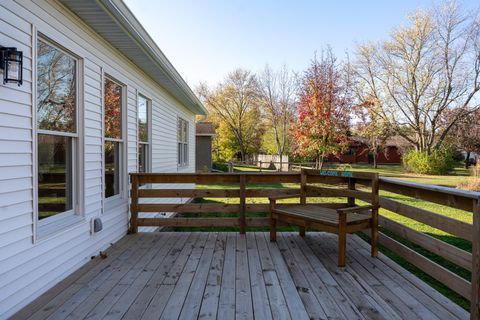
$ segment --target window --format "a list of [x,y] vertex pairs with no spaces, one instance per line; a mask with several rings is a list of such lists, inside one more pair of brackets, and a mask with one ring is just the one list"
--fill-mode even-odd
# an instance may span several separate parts
[[104,89],[104,175],[105,199],[120,194],[122,163],[121,155],[123,151],[122,118],[123,90],[123,86],[108,78],[105,78]]
[[181,166],[187,166],[188,164],[188,123],[186,120],[179,118],[178,121],[177,135],[178,147],[178,165]]
[[139,95],[138,98],[138,172],[148,172],[151,170],[150,165],[150,110],[151,102],[143,96]]
[[41,220],[62,213],[75,211],[76,197],[76,185],[78,132],[77,115],[77,71],[78,63],[77,59],[56,45],[45,39],[38,37],[37,42],[37,96],[36,107],[37,135],[36,139],[37,145],[38,203],[38,219]]

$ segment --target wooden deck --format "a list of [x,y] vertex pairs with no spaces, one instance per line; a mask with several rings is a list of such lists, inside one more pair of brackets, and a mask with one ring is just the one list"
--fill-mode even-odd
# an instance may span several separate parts
[[14,319],[195,319],[334,319],[468,319],[470,314],[381,254],[378,259],[370,258],[368,244],[356,236],[349,236],[348,243],[347,267],[342,270],[336,267],[337,253],[337,236],[321,233],[308,233],[304,239],[293,233],[279,233],[277,243],[269,243],[267,233],[212,233],[160,232],[128,235],[107,251],[108,257],[103,259],[97,257],[15,315]]

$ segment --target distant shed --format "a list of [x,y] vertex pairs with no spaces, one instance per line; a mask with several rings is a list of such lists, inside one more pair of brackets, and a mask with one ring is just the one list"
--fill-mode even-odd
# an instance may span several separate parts
[[212,169],[212,140],[215,135],[215,128],[212,122],[197,122],[196,125],[196,171],[206,171],[210,172]]

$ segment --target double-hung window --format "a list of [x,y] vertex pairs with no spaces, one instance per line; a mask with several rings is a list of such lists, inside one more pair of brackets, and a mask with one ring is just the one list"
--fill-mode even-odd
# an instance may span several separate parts
[[78,136],[78,99],[77,95],[78,89],[77,77],[78,73],[78,59],[59,46],[48,40],[38,36],[37,40],[36,73],[37,77],[36,90],[36,119],[37,133],[36,137],[37,165],[37,180],[38,184],[37,203],[38,220],[51,221],[54,216],[65,213],[78,213],[77,202],[78,186],[77,182]]
[[123,165],[123,158],[122,160],[123,148],[122,108],[123,102],[123,85],[105,76],[104,87],[104,186],[105,198],[113,197],[120,194],[121,190],[121,184]]
[[138,172],[151,172],[150,153],[150,111],[151,101],[143,96],[139,95],[138,98]]
[[187,166],[188,164],[188,122],[182,118],[178,118],[177,129],[178,152],[178,166]]

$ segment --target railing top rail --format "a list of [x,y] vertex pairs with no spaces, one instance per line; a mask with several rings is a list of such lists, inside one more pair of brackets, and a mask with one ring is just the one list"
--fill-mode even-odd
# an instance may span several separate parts
[[457,189],[449,187],[446,187],[429,184],[408,181],[397,179],[385,177],[380,177],[378,181],[408,187],[415,189],[418,189],[432,191],[452,195],[465,198],[474,199],[480,199],[480,192],[476,192],[464,190]]
[[222,176],[220,175],[229,176],[239,176],[243,175],[262,176],[270,175],[273,176],[295,176],[301,174],[297,172],[233,172],[229,173],[225,172],[216,173],[218,172],[200,173],[146,173],[142,173],[132,172],[128,174],[131,176],[190,176]]
[[378,179],[379,175],[375,172],[364,172],[345,170],[321,169],[323,170],[315,169],[302,168],[303,172],[308,175],[321,176],[327,177],[329,176],[333,177],[346,178],[354,178],[367,179],[371,180],[374,179]]

